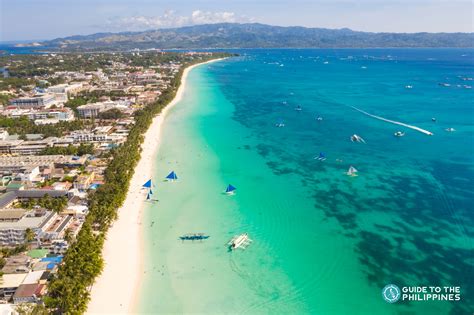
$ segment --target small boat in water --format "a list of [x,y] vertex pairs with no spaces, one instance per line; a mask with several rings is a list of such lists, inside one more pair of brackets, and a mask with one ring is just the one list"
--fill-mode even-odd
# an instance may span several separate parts
[[411,89],[414,87],[411,85],[406,85],[405,88],[407,89]]
[[394,133],[394,136],[398,137],[402,137],[406,134],[404,132],[398,131]]
[[322,152],[320,152],[319,156],[315,157],[314,159],[320,160],[321,161],[325,161],[326,159],[326,157],[324,153]]
[[277,127],[282,128],[280,127],[285,127],[285,124],[283,120],[278,121],[275,125]]
[[152,186],[154,186],[151,179],[150,179],[142,185],[142,188],[150,188],[150,190]]
[[351,139],[352,142],[366,143],[364,139],[361,137],[355,134],[353,135],[352,135],[350,139]]
[[180,240],[184,242],[185,241],[200,241],[208,239],[210,236],[203,233],[189,233],[179,237]]
[[434,117],[430,119],[434,122],[436,122],[436,118]]
[[302,111],[302,107],[299,105],[295,107],[295,111]]
[[315,119],[318,121],[322,121],[324,119],[320,116],[319,116]]
[[357,176],[358,170],[356,169],[352,166],[350,166],[350,167],[346,173],[349,176]]
[[227,244],[230,250],[234,250],[239,248],[244,249],[246,249],[247,245],[248,247],[252,241],[249,237],[247,233],[244,233],[233,237]]
[[229,195],[233,195],[235,192],[237,188],[230,184],[229,184],[226,189],[225,192],[225,193]]
[[445,131],[450,132],[452,132],[457,131],[453,128],[446,128]]
[[175,172],[174,171],[170,172],[166,177],[166,180],[170,181],[174,181],[178,179],[178,178]]

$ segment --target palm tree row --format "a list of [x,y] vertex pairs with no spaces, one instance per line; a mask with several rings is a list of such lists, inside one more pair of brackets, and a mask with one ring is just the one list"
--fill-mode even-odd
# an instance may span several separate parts
[[180,83],[184,68],[190,65],[221,57],[228,57],[228,54],[214,54],[207,56],[201,56],[185,63],[178,73],[172,80],[168,88],[163,91],[158,100],[141,110],[136,112],[134,125],[130,131],[126,143],[110,152],[113,158],[105,171],[105,184],[99,187],[89,200],[89,213],[76,239],[67,252],[57,274],[50,283],[48,296],[44,299],[47,306],[54,313],[80,314],[86,311],[90,295],[89,290],[102,270],[104,263],[101,253],[106,233],[112,223],[117,217],[117,210],[124,202],[135,167],[139,160],[144,136],[153,119],[175,96]]

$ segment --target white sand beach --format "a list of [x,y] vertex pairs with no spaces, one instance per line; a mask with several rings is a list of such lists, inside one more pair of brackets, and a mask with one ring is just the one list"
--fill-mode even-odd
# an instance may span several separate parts
[[[141,277],[143,276],[143,249],[142,220],[145,203],[145,196],[141,188],[143,183],[149,179],[150,170],[153,166],[153,159],[159,147],[163,122],[169,110],[181,100],[184,92],[188,73],[195,67],[204,63],[200,63],[189,67],[184,70],[180,86],[175,97],[163,111],[160,115],[156,116],[146,133],[142,147],[141,159],[136,167],[125,202],[118,212],[118,218],[108,232],[103,251],[105,265],[102,273],[97,279],[91,290],[91,299],[88,306],[87,314],[107,314],[132,313],[136,310],[137,294],[140,288]],[[221,59],[215,59],[205,63],[214,62]]]

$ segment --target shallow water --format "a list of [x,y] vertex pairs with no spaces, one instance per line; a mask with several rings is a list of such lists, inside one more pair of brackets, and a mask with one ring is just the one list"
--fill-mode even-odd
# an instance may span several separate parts
[[[157,185],[155,192],[159,202],[148,207],[144,224],[146,237],[145,272],[140,311],[157,313],[242,313],[387,314],[455,314],[472,310],[473,300],[473,154],[473,90],[455,86],[474,84],[459,77],[474,77],[474,50],[244,50],[240,57],[196,68],[190,73],[184,99],[172,109],[164,124],[163,137],[153,173]],[[399,286],[420,285],[461,286],[462,302],[417,302],[388,304],[381,297],[381,289],[391,282]],[[225,244],[233,236],[247,231],[254,241],[246,251],[227,252]],[[375,115],[417,126],[435,133],[431,137],[410,129],[373,119],[349,107],[355,106]],[[177,237],[190,232],[202,232],[211,236],[207,241],[182,243]],[[172,183],[160,181],[173,169],[180,179]],[[351,164],[359,170],[359,177],[349,177],[344,174]],[[229,183],[238,188],[235,196],[221,194]],[[368,144],[352,143],[349,138],[353,133],[362,136]],[[328,158],[321,162],[313,158],[323,151]],[[406,132],[402,139],[392,136],[397,129]],[[277,121],[284,121],[285,128],[274,127]],[[439,86],[439,82],[449,82],[451,87]],[[451,133],[444,131],[448,126],[457,129]],[[294,111],[299,104],[303,110]]]

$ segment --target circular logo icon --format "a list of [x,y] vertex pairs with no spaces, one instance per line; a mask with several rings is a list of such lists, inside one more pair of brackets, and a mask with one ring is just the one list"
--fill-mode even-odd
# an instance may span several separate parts
[[397,286],[393,284],[388,284],[390,285],[386,285],[382,290],[382,295],[385,301],[389,303],[393,303],[397,302],[400,298],[401,294],[400,288]]

